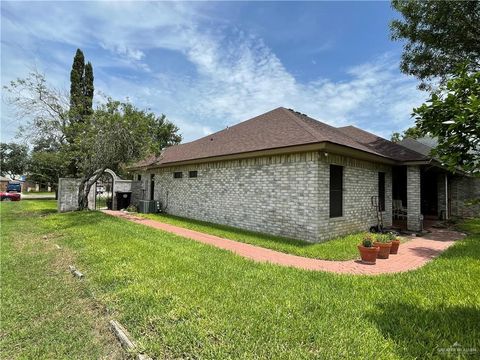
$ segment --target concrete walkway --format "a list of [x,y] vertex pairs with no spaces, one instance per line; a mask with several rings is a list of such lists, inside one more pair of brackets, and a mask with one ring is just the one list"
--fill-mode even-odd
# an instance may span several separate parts
[[244,243],[218,237],[200,232],[179,227],[153,220],[143,218],[119,211],[104,210],[104,213],[171,233],[223,249],[228,250],[236,254],[258,262],[267,262],[279,265],[308,270],[332,272],[336,273],[366,275],[374,275],[409,271],[420,267],[437,256],[456,241],[465,235],[458,232],[448,230],[432,229],[432,233],[424,237],[416,237],[406,243],[401,244],[397,255],[390,255],[389,259],[377,259],[376,265],[366,265],[357,260],[333,261],[314,259],[288,254]]

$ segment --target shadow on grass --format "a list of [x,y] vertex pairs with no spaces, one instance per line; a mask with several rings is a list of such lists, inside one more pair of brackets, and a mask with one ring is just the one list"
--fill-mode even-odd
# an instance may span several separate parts
[[226,225],[222,225],[203,221],[171,215],[166,214],[156,215],[156,220],[160,221],[164,218],[180,221],[186,221],[192,225],[197,226],[203,226],[211,228],[219,231],[234,232],[237,234],[242,235],[255,237],[263,240],[270,241],[307,248],[312,245],[316,245],[318,243],[311,243],[306,241],[285,237],[270,235],[258,232],[246,230]]
[[474,234],[461,241],[458,242],[453,246],[447,249],[442,255],[442,259],[471,259],[480,260],[480,234]]
[[368,315],[369,320],[373,322],[386,338],[390,339],[395,343],[399,356],[409,358],[437,358],[453,354],[461,357],[480,356],[480,310],[473,307],[453,307],[449,306],[426,309],[404,303],[382,303],[377,305],[376,310]]
[[[98,211],[74,211],[72,212],[64,213],[57,215],[62,218],[60,220],[63,229],[95,225],[97,226],[106,221],[116,220]],[[101,228],[98,229],[101,231]]]

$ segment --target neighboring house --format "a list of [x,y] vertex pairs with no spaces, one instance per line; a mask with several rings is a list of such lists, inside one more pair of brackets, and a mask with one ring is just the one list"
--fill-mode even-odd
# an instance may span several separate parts
[[0,176],[0,192],[6,192],[7,186],[10,180],[9,178],[2,176]]
[[422,214],[441,217],[473,215],[479,209],[468,208],[464,202],[468,194],[480,196],[479,180],[451,174],[429,155],[389,141],[352,126],[336,128],[289,109],[278,108],[264,114],[195,141],[166,148],[159,157],[150,157],[132,167],[134,179],[142,181],[145,199],[160,200],[166,212],[174,215],[228,225],[255,231],[317,242],[336,236],[367,229],[377,223],[372,197],[377,201],[383,210],[383,216],[386,227],[392,225],[392,204],[402,208],[408,229],[418,231],[422,226]]

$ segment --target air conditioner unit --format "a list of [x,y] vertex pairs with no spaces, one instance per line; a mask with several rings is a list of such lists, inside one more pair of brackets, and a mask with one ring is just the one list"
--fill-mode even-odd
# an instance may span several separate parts
[[138,209],[139,213],[156,213],[161,211],[161,205],[160,201],[154,200],[140,200],[139,202]]

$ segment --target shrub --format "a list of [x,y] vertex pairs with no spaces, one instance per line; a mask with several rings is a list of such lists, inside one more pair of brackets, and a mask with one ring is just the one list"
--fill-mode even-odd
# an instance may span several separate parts
[[138,212],[138,210],[136,206],[132,204],[130,204],[126,209],[126,211],[131,212]]

